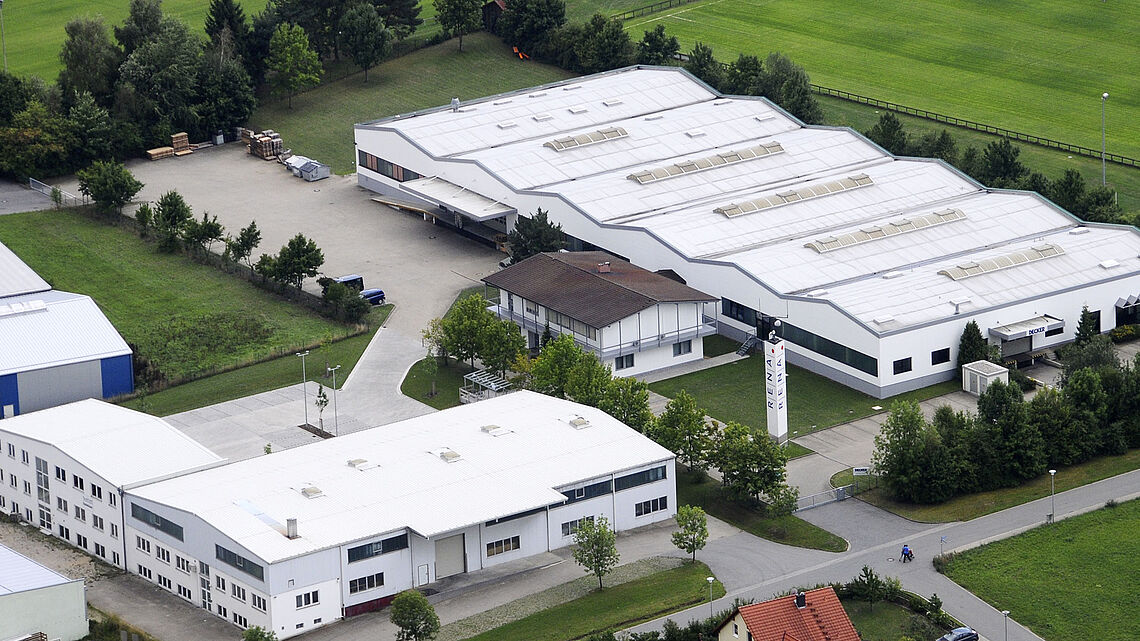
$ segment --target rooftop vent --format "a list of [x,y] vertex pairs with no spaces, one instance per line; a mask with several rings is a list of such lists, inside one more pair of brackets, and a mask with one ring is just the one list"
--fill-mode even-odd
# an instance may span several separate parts
[[608,260],[607,262],[597,263],[597,269],[598,273],[611,273],[611,264]]
[[818,289],[813,291],[812,291],[807,294],[809,297],[818,298],[824,296],[828,294],[828,289]]
[[720,105],[730,104],[732,101],[729,99],[721,99],[719,100],[714,100],[712,104],[716,106],[722,106]]
[[296,518],[287,518],[287,529],[286,534],[287,538],[291,539],[295,539],[299,538]]
[[900,277],[904,275],[904,271],[892,270],[894,271],[889,271],[883,274],[882,277],[884,279],[892,279]]
[[609,100],[604,100],[602,104],[607,107],[612,107],[617,106],[623,104],[623,101],[620,99],[611,99]]
[[491,424],[481,426],[481,431],[495,437],[501,436],[512,433],[514,432],[507,428]]
[[584,106],[579,105],[577,106],[572,106],[567,109],[572,114],[580,114],[588,112],[588,108]]
[[573,136],[569,136],[546,142],[543,146],[557,151],[561,151],[627,137],[628,133],[624,128],[618,127],[611,127],[609,128]]
[[12,303],[9,305],[0,305],[0,316],[8,316],[46,309],[45,301],[36,299],[22,303]]
[[1107,259],[1099,263],[1099,266],[1104,269],[1110,269],[1119,266],[1120,263],[1114,259]]
[[800,591],[795,595],[795,602],[797,609],[802,609],[806,607],[806,596],[804,592]]
[[504,130],[512,128],[517,127],[517,123],[513,121],[504,121],[498,123],[497,127]]
[[697,129],[684,132],[686,133],[684,134],[690,138],[696,138],[705,136],[707,134],[702,130]]
[[873,322],[879,325],[883,325],[892,322],[896,319],[891,315],[887,314],[873,318]]
[[460,107],[460,101],[458,97],[453,97],[450,104],[453,112],[457,112]]
[[543,122],[551,120],[554,117],[547,113],[542,113],[536,114],[531,118],[537,122]]
[[570,91],[579,89],[583,85],[568,85],[570,86],[565,86],[561,89],[564,91]]
[[532,98],[536,98],[541,97],[547,95],[547,92],[543,91],[538,91],[540,92],[536,92],[528,94],[528,97]]
[[769,113],[761,115],[755,117],[755,120],[759,122],[764,122],[775,119],[776,115],[773,113]]
[[361,471],[363,471],[379,467],[378,463],[372,463],[365,459],[358,458],[356,459],[347,460],[347,465],[352,468]]
[[1067,232],[1071,235],[1080,235],[1088,233],[1090,230],[1086,227],[1077,227],[1072,229]]
[[441,460],[448,463],[452,463],[460,460],[461,458],[460,454],[448,448],[447,448],[440,451],[439,456]]
[[[837,180],[809,185],[797,189],[758,198],[738,203],[733,203],[715,208],[714,212],[731,218],[761,210],[776,207],[801,200],[805,200],[872,185],[874,180],[866,174],[858,174]],[[812,243],[807,247],[814,247]]]
[[493,101],[493,103],[491,104],[498,106],[512,103],[513,101],[512,99],[506,98],[508,99],[504,99]]
[[575,429],[579,430],[587,428],[590,426],[589,420],[579,415],[575,415],[569,419],[569,425]]
[[315,486],[308,486],[301,489],[301,494],[306,498],[310,499],[319,497],[324,495],[321,489]]
[[955,306],[955,315],[959,314],[961,306],[972,302],[972,299],[969,297],[961,297],[957,298],[952,298],[949,302]]
[[645,184],[690,173],[701,171],[783,152],[784,150],[780,143],[775,141],[745,148],[720,152],[711,156],[683,161],[667,166],[636,172],[627,176],[627,178]]
[[651,121],[660,120],[664,118],[664,114],[652,114],[644,118],[645,121]]

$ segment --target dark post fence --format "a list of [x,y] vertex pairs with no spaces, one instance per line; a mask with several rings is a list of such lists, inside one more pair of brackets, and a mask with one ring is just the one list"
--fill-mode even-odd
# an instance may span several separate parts
[[[1099,159],[1103,155],[1100,150],[1015,131],[886,101],[823,86],[812,84],[811,88],[816,93],[876,107],[972,130],[1001,136],[1011,139],[1041,146],[1065,151],[1079,155]],[[1135,167],[1140,166],[1140,160],[1112,153],[1105,153],[1104,157],[1107,161],[1122,165]]]
[[667,9],[700,1],[701,0],[663,0],[652,4],[646,5],[613,15],[612,19],[616,21],[627,21],[634,18],[646,15]]

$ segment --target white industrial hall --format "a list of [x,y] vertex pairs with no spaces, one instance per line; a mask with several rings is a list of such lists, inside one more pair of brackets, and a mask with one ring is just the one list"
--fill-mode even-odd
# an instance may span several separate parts
[[1101,331],[1140,320],[1140,232],[1131,227],[1084,223],[1035,193],[986,188],[940,160],[894,157],[852,129],[804,125],[764,98],[722,96],[680,68],[633,67],[356,125],[358,181],[386,205],[429,218],[469,235],[499,242],[518,220],[541,209],[571,237],[573,249],[603,249],[650,271],[670,270],[688,285],[719,299],[718,331],[742,340],[774,329],[788,342],[788,361],[880,398],[953,378],[958,341],[967,322],[974,319],[1007,359],[1025,362],[1072,338],[1083,305],[1098,317]]

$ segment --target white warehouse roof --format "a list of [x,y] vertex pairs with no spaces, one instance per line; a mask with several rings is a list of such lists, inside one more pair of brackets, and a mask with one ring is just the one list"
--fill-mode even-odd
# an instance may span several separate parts
[[0,596],[39,589],[72,582],[80,579],[70,579],[22,555],[7,547],[0,545]]
[[[314,551],[408,528],[426,537],[565,501],[558,487],[674,458],[671,452],[597,409],[527,391],[519,392],[360,432],[143,486],[131,491],[137,496],[197,515],[259,557],[270,563]],[[290,540],[283,533],[289,518],[298,520],[299,538]]]
[[6,297],[49,290],[51,286],[22,261],[7,247],[0,242],[0,302]]
[[[895,158],[849,128],[807,127],[761,97],[721,97],[682,69],[633,67],[466,103],[457,111],[445,108],[357,125],[357,144],[369,151],[369,130],[395,132],[434,158],[434,167],[409,166],[429,179],[448,180],[506,204],[533,203],[536,193],[556,198],[599,225],[642,230],[686,261],[719,263],[738,270],[772,292],[787,298],[806,296],[830,302],[875,333],[882,334],[948,318],[956,312],[947,299],[972,298],[974,311],[1140,273],[1140,234],[1135,229],[1082,223],[1035,193],[989,190],[946,164],[928,159]],[[1064,255],[960,281],[937,273],[945,267],[1028,248],[1056,235]],[[960,213],[947,223],[910,228],[909,220],[952,209]],[[862,234],[874,238],[817,252],[825,239]],[[497,182],[468,179],[473,161]],[[899,223],[907,232],[880,235],[880,228]],[[1117,262],[1111,269],[1098,267],[1097,253]],[[584,239],[605,247],[604,237]],[[762,154],[742,154],[764,145]]]
[[0,375],[130,354],[131,350],[93,300],[89,296],[52,290],[4,298],[0,298]]
[[89,399],[11,417],[0,422],[0,433],[7,432],[52,445],[109,482],[120,487],[165,476],[216,463],[223,459],[159,418],[94,399]]

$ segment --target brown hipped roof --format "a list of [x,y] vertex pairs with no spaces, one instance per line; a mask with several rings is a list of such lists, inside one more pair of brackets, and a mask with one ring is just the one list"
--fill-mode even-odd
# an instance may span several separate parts
[[[668,278],[633,265],[606,252],[589,251],[585,252],[555,252],[538,254],[484,278],[485,283],[514,294],[597,328],[601,328],[660,303],[681,302],[712,302],[716,298]],[[599,264],[609,262],[609,273],[599,272]]]
[[829,586],[805,592],[806,604],[804,608],[797,608],[794,595],[740,607],[739,611],[754,641],[784,641],[790,639],[801,641],[860,641],[859,636],[833,589]]

